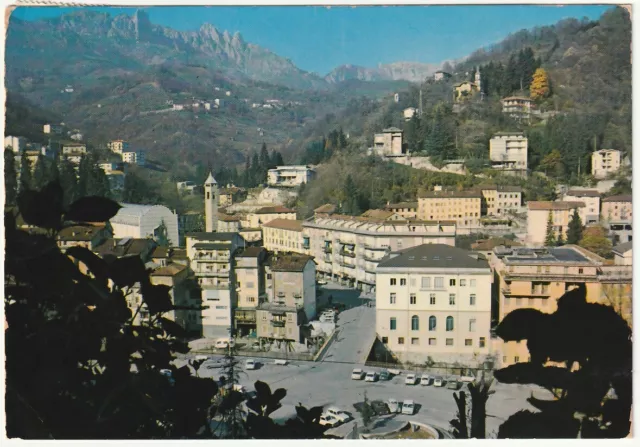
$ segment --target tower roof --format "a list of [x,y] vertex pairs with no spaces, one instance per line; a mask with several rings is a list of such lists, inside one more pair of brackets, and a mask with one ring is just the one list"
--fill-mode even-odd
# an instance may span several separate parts
[[208,177],[205,182],[205,184],[217,184],[217,183],[211,172],[210,172]]

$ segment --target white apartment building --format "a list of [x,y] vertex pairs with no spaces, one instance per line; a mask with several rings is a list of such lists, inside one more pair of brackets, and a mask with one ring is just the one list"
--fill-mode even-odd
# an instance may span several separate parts
[[591,162],[591,174],[597,179],[605,179],[607,176],[616,172],[620,169],[622,159],[622,155],[621,151],[612,149],[602,149],[592,153]]
[[113,140],[108,143],[107,146],[112,152],[119,154],[123,154],[123,152],[128,152],[129,147],[129,143],[127,141],[121,140]]
[[62,126],[53,124],[44,124],[43,127],[43,133],[46,134],[52,134],[50,133],[61,134],[62,132]]
[[310,166],[300,165],[294,166],[277,166],[276,168],[268,170],[268,177],[267,181],[269,186],[294,187],[299,186],[304,183],[307,183],[315,177],[315,171]]
[[268,250],[275,253],[288,252],[304,253],[309,247],[308,243],[305,248],[303,237],[303,221],[299,220],[291,220],[278,218],[262,225],[264,247]]
[[522,132],[501,132],[494,135],[490,140],[490,152],[489,157],[491,161],[492,168],[518,175],[526,175],[528,164],[528,140]]
[[400,361],[422,363],[430,358],[437,362],[453,363],[458,362],[469,367],[475,367],[487,360],[490,353],[491,295],[493,276],[488,261],[481,255],[444,244],[426,244],[388,254],[379,264],[376,270],[376,332],[381,341]]
[[25,137],[15,136],[5,136],[4,141],[4,145],[5,149],[10,148],[14,153],[19,153],[26,149],[27,140]]
[[600,218],[600,193],[596,190],[572,190],[567,191],[562,198],[562,201],[569,202],[583,202],[586,206],[578,208],[578,212],[581,219],[582,224],[585,225],[598,222]]
[[136,164],[140,166],[144,166],[146,161],[145,151],[141,150],[136,150],[138,151],[124,152],[122,154],[122,161],[126,163],[132,164]]

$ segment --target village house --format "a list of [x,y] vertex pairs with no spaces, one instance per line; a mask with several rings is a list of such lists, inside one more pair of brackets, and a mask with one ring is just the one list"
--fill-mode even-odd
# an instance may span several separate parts
[[512,96],[501,99],[502,107],[502,113],[510,116],[515,119],[529,121],[531,116],[533,102],[530,98],[518,96]]
[[56,236],[56,242],[59,248],[63,251],[72,247],[83,247],[93,251],[98,246],[113,235],[112,230],[110,226],[103,223],[89,223],[85,224],[79,224],[66,227],[59,231]]
[[263,207],[247,215],[247,223],[246,227],[253,228],[260,228],[265,224],[275,219],[282,219],[295,220],[297,215],[295,210],[290,209],[283,206],[270,206],[268,207]]
[[602,201],[602,209],[601,214],[603,220],[611,222],[616,221],[632,221],[632,195],[618,195],[604,198]]
[[388,203],[385,207],[386,210],[392,211],[403,218],[404,220],[408,220],[417,219],[418,207],[418,202],[401,202],[399,203],[393,203],[395,204]]
[[248,247],[239,251],[235,256],[236,289],[238,302],[237,307],[234,313],[234,325],[236,332],[239,336],[257,336],[257,325],[256,310],[260,304],[267,301],[267,296],[265,290],[265,263],[267,260],[268,252],[262,247]]
[[87,148],[85,144],[79,143],[67,143],[62,145],[62,156],[68,160],[71,163],[75,165],[79,165],[82,159],[87,153]]
[[492,169],[496,169],[502,171],[507,174],[522,176],[526,176],[528,168],[528,140],[522,132],[499,132],[490,139],[489,157],[491,162]]
[[303,236],[303,221],[299,220],[283,219],[279,218],[270,221],[262,226],[264,247],[271,252],[278,253],[294,252],[298,253],[307,254],[306,252],[309,248],[308,239],[306,245]]
[[282,187],[296,187],[309,182],[315,178],[315,170],[309,166],[303,165],[298,165],[294,166],[278,166],[275,168],[268,170],[267,177],[267,182],[269,186]]
[[571,202],[582,202],[586,205],[578,209],[579,216],[583,225],[587,225],[593,223],[597,223],[600,219],[600,195],[597,190],[582,190],[570,189],[562,196],[562,201]]
[[373,149],[375,154],[379,156],[386,157],[402,156],[406,155],[403,140],[403,131],[395,127],[391,127],[383,130],[383,132],[374,135],[374,145]]
[[609,175],[614,174],[620,169],[622,160],[622,151],[611,149],[600,149],[592,153],[591,160],[591,173],[595,179],[606,179]]
[[141,150],[135,150],[137,151],[122,152],[122,161],[129,164],[135,164],[140,166],[144,166],[146,164],[146,160],[145,151]]
[[483,185],[476,188],[481,191],[482,196],[481,211],[481,216],[497,216],[499,217],[512,215],[521,211],[522,203],[522,187],[511,186]]
[[543,246],[547,231],[547,224],[551,213],[554,236],[556,238],[562,233],[562,237],[566,239],[569,223],[576,208],[580,214],[580,209],[585,207],[584,202],[572,202],[564,201],[560,202],[540,201],[531,201],[527,203],[527,239],[528,243],[534,246]]
[[438,191],[428,191],[420,193],[418,197],[418,219],[425,221],[438,221],[443,220],[456,222],[456,227],[458,230],[466,228],[475,228],[479,227],[482,214],[482,201],[483,197],[481,192],[475,190],[459,191],[442,190]]
[[239,232],[241,229],[240,217],[219,212],[218,214],[217,227],[217,232]]

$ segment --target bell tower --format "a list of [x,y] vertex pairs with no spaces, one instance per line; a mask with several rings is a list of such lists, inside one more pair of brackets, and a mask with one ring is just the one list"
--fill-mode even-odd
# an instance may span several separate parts
[[217,232],[218,214],[219,192],[218,185],[211,172],[210,173],[204,184],[205,198],[205,232]]

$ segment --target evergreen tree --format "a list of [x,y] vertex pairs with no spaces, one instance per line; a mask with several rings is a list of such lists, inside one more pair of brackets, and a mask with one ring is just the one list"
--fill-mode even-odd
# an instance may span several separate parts
[[557,246],[561,246],[565,245],[565,241],[562,228],[559,229],[557,240],[556,243]]
[[285,164],[282,156],[280,152],[275,152],[275,158],[274,167],[277,166],[282,166]]
[[80,163],[78,167],[78,173],[77,194],[77,198],[85,197],[89,195],[89,185],[91,173],[91,163],[88,156],[82,158]]
[[245,167],[242,178],[242,186],[247,187],[251,187],[250,183],[251,179],[250,180],[251,170],[251,160],[249,155],[247,155],[246,158],[245,163]]
[[504,79],[503,83],[505,87],[503,94],[509,94],[516,90],[518,90],[520,86],[520,79],[518,71],[516,55],[512,53],[505,69]]
[[32,189],[32,177],[31,164],[29,160],[25,154],[22,154],[20,158],[20,165],[19,188],[19,192],[27,190]]
[[60,180],[60,176],[59,167],[57,162],[54,158],[54,160],[50,161],[47,175],[48,179],[49,182],[54,181]]
[[343,196],[344,200],[342,206],[342,213],[349,215],[358,215],[362,213],[360,206],[360,195],[356,185],[352,178],[350,174],[346,177],[343,189]]
[[583,228],[581,219],[576,208],[568,225],[567,238],[567,244],[578,244],[582,238]]
[[67,160],[61,157],[59,166],[60,178],[60,183],[63,190],[64,205],[69,205],[79,198],[77,191],[77,177],[76,172],[72,164]]
[[32,187],[37,190],[41,189],[47,184],[48,180],[48,172],[46,161],[41,153],[37,159],[35,164],[32,181]]
[[553,220],[552,213],[553,212],[549,211],[547,223],[546,234],[544,242],[545,246],[550,247],[555,246],[556,242],[554,229],[553,226]]
[[347,146],[347,140],[346,136],[343,131],[342,126],[339,130],[338,137],[338,147],[341,149],[345,149]]
[[251,187],[255,187],[266,180],[261,178],[261,171],[259,157],[258,153],[254,152],[251,162],[251,166],[250,179]]
[[17,180],[17,174],[14,153],[12,149],[5,149],[4,156],[4,173],[5,197],[6,205],[12,206],[16,204],[17,190],[18,185]]
[[267,149],[266,143],[263,142],[260,153],[259,158],[259,167],[260,165],[259,174],[260,182],[264,182],[267,176],[267,172],[269,168],[270,160],[269,153]]

